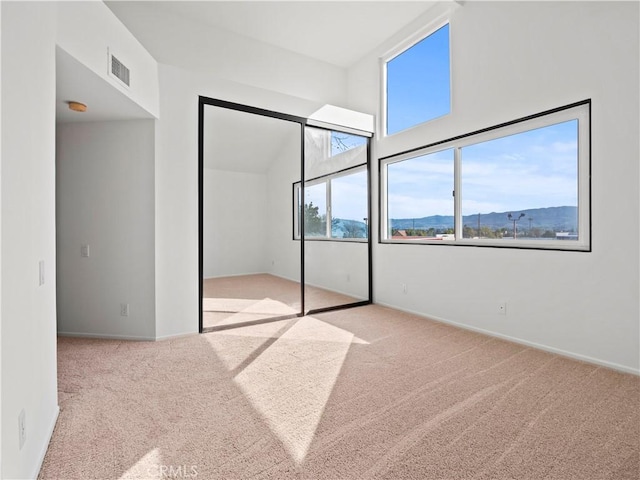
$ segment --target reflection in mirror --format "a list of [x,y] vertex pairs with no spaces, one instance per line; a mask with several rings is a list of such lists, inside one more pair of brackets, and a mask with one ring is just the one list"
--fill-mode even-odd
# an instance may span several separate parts
[[295,315],[301,312],[300,262],[301,256],[300,242],[293,239],[291,233],[291,184],[301,179],[301,125],[291,121],[205,104],[203,120],[203,152],[202,269],[203,273],[202,326],[204,330]]
[[304,219],[305,307],[306,312],[327,309],[368,301],[370,288],[368,223],[369,213],[368,156],[368,137],[307,126],[305,130],[305,170],[304,195],[300,191],[300,184],[294,185],[296,210]]

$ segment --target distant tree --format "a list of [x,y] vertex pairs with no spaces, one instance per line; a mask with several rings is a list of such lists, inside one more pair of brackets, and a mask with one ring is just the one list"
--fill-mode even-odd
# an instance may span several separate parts
[[472,238],[476,236],[478,236],[477,233],[477,229],[475,229],[467,225],[463,225],[463,238]]
[[333,152],[343,152],[348,150],[349,148],[345,141],[349,138],[347,134],[342,134],[338,132],[332,132],[331,140]]
[[496,232],[489,227],[487,226],[481,226],[480,230],[480,234],[479,237],[482,238],[496,238]]
[[312,201],[308,204],[305,203],[304,208],[305,235],[317,236],[319,235],[324,236],[326,233],[326,215],[319,215],[319,206],[314,206]]
[[362,137],[355,135],[333,131],[331,134],[331,147],[333,155],[341,153],[366,144],[366,140]]
[[555,238],[556,236],[555,232],[551,230],[546,230],[541,236],[541,237],[546,238]]
[[428,231],[428,230],[416,228],[412,228],[414,229],[407,229],[405,230],[408,236],[417,237],[424,237],[429,236]]
[[541,229],[537,227],[533,227],[529,232],[529,236],[535,238],[542,236],[543,232],[542,229]]

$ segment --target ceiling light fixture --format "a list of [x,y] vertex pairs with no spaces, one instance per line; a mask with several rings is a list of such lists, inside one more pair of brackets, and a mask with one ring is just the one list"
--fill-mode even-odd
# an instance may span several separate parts
[[86,112],[87,108],[85,104],[78,102],[73,101],[69,101],[68,103],[69,109],[78,112]]

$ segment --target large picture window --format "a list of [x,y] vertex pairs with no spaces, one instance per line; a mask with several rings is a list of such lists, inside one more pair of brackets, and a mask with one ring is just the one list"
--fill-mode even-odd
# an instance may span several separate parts
[[427,243],[528,248],[590,250],[589,197],[590,159],[589,136],[589,120],[590,102],[586,101],[459,137],[414,151],[381,159],[381,241],[396,243]]
[[401,51],[392,53],[383,62],[383,80],[385,87],[384,95],[385,99],[383,111],[385,134],[391,135],[444,115],[450,113],[450,69],[449,24],[445,23],[422,39]]

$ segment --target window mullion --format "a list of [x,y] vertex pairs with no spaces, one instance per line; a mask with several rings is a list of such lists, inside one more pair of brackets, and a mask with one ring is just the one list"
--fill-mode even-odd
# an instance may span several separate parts
[[387,240],[391,239],[391,232],[389,226],[390,220],[388,214],[388,194],[387,171],[387,163],[383,162],[379,171],[380,178],[379,181],[380,189],[379,193],[380,197],[380,204],[379,206],[381,215],[380,218],[384,220],[380,222],[381,236],[382,239]]
[[301,235],[300,222],[304,220],[300,217],[303,215],[303,210],[301,202],[301,190],[300,186],[296,186],[298,187],[294,187],[294,239],[300,239]]
[[453,193],[454,197],[454,228],[455,240],[458,241],[463,238],[462,217],[462,201],[461,178],[461,148],[457,147],[454,150],[454,189]]
[[331,181],[329,178],[326,182],[326,207],[327,205],[326,212],[326,237],[331,239],[332,229],[332,210],[331,197],[332,199],[331,192]]

